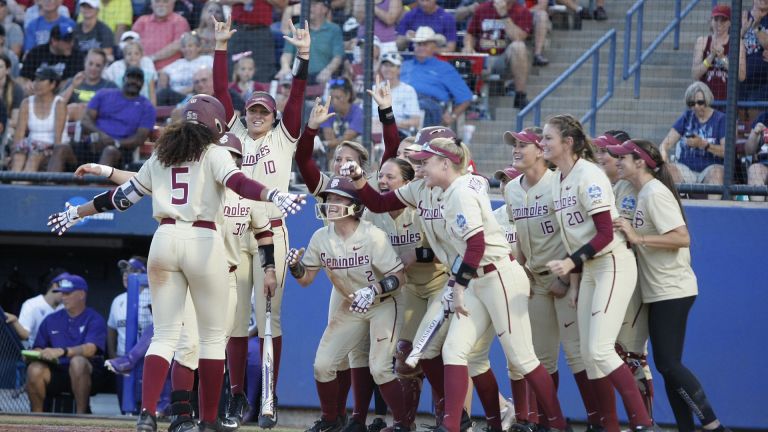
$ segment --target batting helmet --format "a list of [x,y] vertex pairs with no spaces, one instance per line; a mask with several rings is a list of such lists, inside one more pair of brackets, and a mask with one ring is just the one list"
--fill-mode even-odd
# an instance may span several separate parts
[[423,128],[417,133],[416,138],[416,145],[422,146],[430,141],[435,138],[455,138],[457,137],[455,133],[452,129],[442,126],[432,126]]
[[345,210],[341,215],[331,218],[327,216],[330,205],[339,206],[336,204],[329,204],[325,202],[316,204],[316,217],[319,219],[334,220],[349,216],[353,216],[357,218],[361,217],[365,208],[362,203],[359,197],[358,192],[351,180],[346,177],[338,176],[334,176],[330,181],[327,187],[322,191],[317,196],[327,202],[328,193],[348,198],[353,202],[349,205],[345,206]]
[[225,147],[232,153],[240,157],[242,156],[242,145],[241,141],[234,133],[230,132],[226,132],[219,140],[219,145]]
[[200,124],[208,128],[214,135],[217,140],[222,137],[226,130],[226,113],[224,108],[220,101],[210,95],[198,94],[191,97],[186,105],[183,112],[182,117],[184,121]]

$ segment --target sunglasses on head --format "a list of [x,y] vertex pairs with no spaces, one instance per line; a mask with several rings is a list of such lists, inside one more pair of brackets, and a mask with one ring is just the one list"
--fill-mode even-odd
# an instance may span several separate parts
[[342,78],[336,78],[338,79],[333,79],[329,80],[329,85],[332,87],[341,87],[345,86],[346,82],[346,80]]
[[704,106],[706,105],[706,101],[704,100],[698,100],[694,101],[689,101],[686,103],[689,108],[691,108],[695,105]]

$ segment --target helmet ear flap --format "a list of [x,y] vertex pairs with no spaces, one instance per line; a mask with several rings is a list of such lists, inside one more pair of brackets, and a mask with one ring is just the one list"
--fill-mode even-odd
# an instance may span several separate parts
[[225,132],[225,128],[221,121],[218,119],[214,119],[215,124],[218,131],[220,135],[223,135]]

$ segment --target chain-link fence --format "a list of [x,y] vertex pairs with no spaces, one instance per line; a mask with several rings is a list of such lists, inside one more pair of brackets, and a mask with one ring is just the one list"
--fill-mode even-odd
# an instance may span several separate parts
[[12,327],[6,323],[4,312],[0,307],[0,314],[3,318],[0,322],[0,412],[29,412],[30,408],[25,386],[26,382],[26,366],[21,355],[22,345],[18,335]]

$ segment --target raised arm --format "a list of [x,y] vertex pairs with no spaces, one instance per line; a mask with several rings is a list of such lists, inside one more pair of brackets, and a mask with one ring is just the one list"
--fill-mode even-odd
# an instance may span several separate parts
[[348,161],[340,168],[340,174],[349,177],[353,182],[358,190],[359,197],[365,206],[371,211],[375,213],[382,213],[406,208],[406,204],[401,201],[394,192],[387,192],[383,194],[373,189],[367,182],[361,167],[355,161]]
[[218,22],[212,15],[211,19],[214,21],[215,37],[215,47],[213,71],[214,96],[223,104],[229,124],[234,120],[234,109],[231,97],[228,91],[228,66],[227,51],[228,41],[237,30],[231,30],[231,14],[225,22]]
[[379,118],[383,128],[383,135],[385,148],[382,157],[381,164],[392,158],[396,157],[400,139],[397,126],[392,108],[392,95],[389,81],[381,82],[380,76],[376,74],[376,82],[373,90],[368,90],[368,92],[374,99],[378,106]]
[[308,65],[311,42],[309,30],[309,25],[307,20],[303,29],[296,29],[291,21],[289,24],[293,37],[285,35],[283,37],[286,41],[294,46],[297,52],[292,71],[294,75],[289,96],[284,109],[282,120],[284,127],[291,137],[298,137],[301,129],[302,111],[306,86],[306,82],[308,75]]
[[297,147],[295,158],[298,169],[310,192],[317,191],[321,176],[321,171],[312,157],[314,146],[314,141],[320,126],[324,122],[335,115],[335,113],[329,113],[330,101],[330,97],[326,104],[322,104],[320,98],[316,98],[314,106],[311,113],[306,127],[300,137]]

